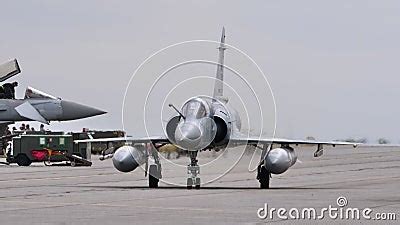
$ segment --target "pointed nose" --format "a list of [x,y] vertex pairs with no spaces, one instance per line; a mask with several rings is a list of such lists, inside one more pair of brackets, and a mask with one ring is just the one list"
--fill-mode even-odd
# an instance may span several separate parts
[[175,139],[178,145],[182,148],[187,150],[191,149],[195,149],[199,144],[201,140],[201,132],[198,126],[195,125],[190,123],[184,123],[180,125],[179,124],[175,132]]
[[62,100],[61,102],[62,112],[62,119],[60,120],[72,120],[85,118],[103,114],[107,113],[106,112],[95,108],[84,105],[69,101]]
[[199,128],[196,126],[192,124],[189,124],[185,123],[178,127],[177,131],[178,135],[177,140],[183,141],[184,140],[190,140],[192,141],[197,139],[201,136],[201,132]]

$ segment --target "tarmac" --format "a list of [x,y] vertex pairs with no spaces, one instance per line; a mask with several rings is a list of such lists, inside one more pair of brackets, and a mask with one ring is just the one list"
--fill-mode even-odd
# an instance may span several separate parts
[[[0,224],[7,224],[224,224],[291,224],[295,222],[301,224],[399,224],[400,216],[400,148],[383,148],[367,147],[354,149],[350,147],[326,148],[323,157],[313,158],[314,147],[304,147],[295,149],[299,156],[299,162],[282,175],[272,175],[271,189],[259,190],[255,172],[250,172],[256,163],[251,152],[243,155],[240,160],[229,172],[225,173],[241,154],[241,150],[233,149],[227,152],[213,155],[209,152],[200,153],[199,163],[209,162],[201,171],[202,182],[216,180],[203,186],[200,190],[188,190],[183,186],[178,186],[161,183],[159,189],[148,189],[144,173],[140,168],[131,173],[120,173],[114,169],[111,160],[100,161],[93,155],[93,167],[45,166],[41,163],[35,163],[28,167],[19,167],[15,165],[0,165]],[[326,214],[323,219],[281,219],[276,215],[272,218],[260,219],[257,214],[258,210],[268,204],[269,208],[303,209],[312,207],[319,211],[327,206],[339,207],[337,201],[338,197],[345,197],[348,201],[346,207],[368,208],[372,210],[371,217],[375,217],[377,213],[396,213],[396,220],[387,221],[369,220],[363,218],[359,220],[331,218]],[[170,183],[184,184],[186,180],[186,170],[184,166],[189,162],[188,158],[181,157],[163,165],[163,179]],[[218,160],[212,161],[216,155]]]

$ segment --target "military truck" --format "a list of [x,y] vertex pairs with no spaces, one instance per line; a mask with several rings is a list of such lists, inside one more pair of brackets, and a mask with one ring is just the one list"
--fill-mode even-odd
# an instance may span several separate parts
[[[65,134],[62,132],[28,132],[12,138],[11,144],[8,148],[6,161],[9,163],[16,163],[20,166],[28,166],[33,162],[45,162],[49,163],[66,161],[70,161],[73,165],[77,165],[77,163],[81,163],[79,157],[84,160],[87,159],[89,155],[85,148],[78,148],[78,144],[74,144],[73,134]],[[76,156],[78,159],[74,160]]]
[[53,163],[66,161],[72,166],[76,166],[80,165],[87,166],[91,166],[91,152],[100,152],[110,147],[106,145],[88,145],[85,143],[74,143],[75,140],[79,140],[93,138],[116,137],[124,136],[124,131],[90,131],[88,130],[83,132],[72,132],[68,133],[60,132],[52,132],[48,131],[44,132],[40,131],[28,131],[21,133],[17,136],[12,138],[7,149],[7,156],[6,161],[9,163],[16,163],[20,166],[28,166],[33,162],[43,162],[47,165]]

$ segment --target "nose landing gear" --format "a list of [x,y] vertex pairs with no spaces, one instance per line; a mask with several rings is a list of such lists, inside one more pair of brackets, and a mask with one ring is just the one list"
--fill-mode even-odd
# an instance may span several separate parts
[[200,179],[197,175],[200,174],[200,168],[198,165],[197,155],[197,151],[189,151],[190,160],[191,160],[190,164],[187,167],[188,172],[187,185],[187,189],[192,189],[194,185],[195,189],[200,189],[201,180]]

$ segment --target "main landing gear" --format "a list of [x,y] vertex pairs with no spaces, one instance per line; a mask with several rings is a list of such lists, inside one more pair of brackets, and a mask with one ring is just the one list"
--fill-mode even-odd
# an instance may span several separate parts
[[159,180],[160,179],[162,178],[161,171],[161,165],[160,160],[158,155],[158,151],[154,148],[150,147],[151,148],[150,153],[152,157],[154,160],[154,164],[150,165],[148,168],[148,176],[149,188],[158,188]]
[[[268,153],[269,149],[273,148],[272,147],[272,144],[270,147],[268,144],[264,144],[262,150],[262,152],[260,162],[257,168],[257,177],[256,177],[260,184],[260,188],[263,189],[269,189],[270,185],[270,181],[271,175],[267,170],[264,165],[264,161],[265,157]],[[269,147],[271,148],[268,148]]]
[[161,177],[161,166],[154,164],[149,166],[149,175],[148,173],[149,188],[158,188],[159,180]]
[[262,164],[258,166],[257,171],[257,180],[258,180],[260,184],[260,188],[263,189],[269,189],[270,182],[270,178],[271,176],[269,172],[266,169],[263,164]]
[[191,160],[190,164],[187,167],[188,174],[187,183],[187,189],[193,189],[191,188],[195,187],[195,189],[200,189],[201,180],[200,179],[200,178],[196,176],[200,173],[200,167],[198,166],[197,153],[199,152],[195,151],[189,151],[190,160]]

